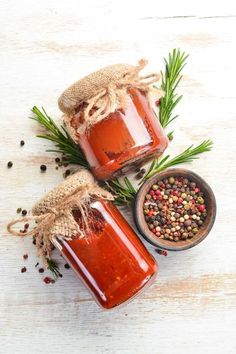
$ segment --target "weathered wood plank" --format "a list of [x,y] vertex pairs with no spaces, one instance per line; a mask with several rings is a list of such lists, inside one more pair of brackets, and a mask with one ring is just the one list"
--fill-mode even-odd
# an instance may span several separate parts
[[[1,230],[0,247],[1,290],[0,295],[0,353],[90,353],[145,353],[200,353],[198,352],[235,354],[236,282],[235,232],[236,226],[234,207],[236,175],[235,152],[235,102],[236,22],[234,4],[228,6],[224,3],[212,6],[198,2],[189,9],[188,2],[180,1],[174,6],[154,1],[143,3],[126,2],[125,6],[107,0],[79,2],[75,1],[59,2],[54,0],[35,2],[24,0],[20,2],[3,0],[0,5],[2,24],[0,38],[1,84],[0,108],[1,114],[0,182],[1,186],[0,215]],[[60,113],[57,107],[56,100],[61,91],[74,80],[101,66],[122,61],[135,62],[143,56],[150,60],[150,70],[159,69],[162,64],[162,59],[173,47],[179,47],[191,54],[180,90],[185,97],[177,110],[181,117],[174,125],[175,137],[169,150],[172,155],[192,143],[196,144],[209,137],[215,141],[214,151],[204,156],[189,167],[203,176],[212,186],[216,194],[218,205],[217,221],[210,235],[202,244],[191,250],[159,258],[160,268],[159,277],[153,286],[132,303],[118,311],[101,312],[71,271],[63,270],[64,278],[52,286],[46,286],[34,266],[38,260],[31,240],[14,239],[6,236],[5,225],[9,218],[14,217],[17,207],[29,208],[43,193],[62,180],[62,171],[56,171],[52,155],[45,153],[48,143],[35,138],[35,134],[40,131],[35,122],[27,119],[34,104],[43,105],[51,115],[60,121]],[[27,262],[28,273],[20,274],[20,268],[26,263],[22,259],[23,253],[30,253]],[[39,172],[40,163],[47,163],[48,169],[44,175]],[[14,167],[9,171],[5,165],[11,159]],[[25,146],[20,149],[19,142],[23,138],[26,142]],[[132,224],[131,214],[127,214],[128,218]]]

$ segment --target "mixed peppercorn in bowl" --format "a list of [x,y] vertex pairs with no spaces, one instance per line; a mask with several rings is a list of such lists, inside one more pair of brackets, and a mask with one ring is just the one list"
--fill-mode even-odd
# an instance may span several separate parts
[[156,175],[143,184],[138,193],[136,198],[134,210],[134,216],[138,229],[143,237],[152,244],[162,249],[177,251],[191,248],[203,240],[208,234],[214,223],[216,212],[216,203],[214,195],[209,185],[199,176],[191,171],[183,169],[170,169]]

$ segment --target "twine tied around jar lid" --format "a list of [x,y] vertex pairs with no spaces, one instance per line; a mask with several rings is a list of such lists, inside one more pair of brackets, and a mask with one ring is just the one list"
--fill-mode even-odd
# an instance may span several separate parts
[[[34,236],[37,249],[39,254],[47,265],[47,259],[50,259],[53,248],[52,238],[58,236],[63,239],[68,240],[85,237],[89,229],[89,203],[97,198],[101,198],[107,200],[114,200],[112,194],[97,185],[91,173],[86,170],[81,170],[69,177],[43,197],[40,201],[35,204],[32,209],[32,216],[19,218],[14,220],[7,225],[7,229],[10,234],[14,236]],[[15,230],[13,226],[20,223],[24,223],[29,221],[36,221],[36,226],[31,230],[27,230],[23,233]],[[73,215],[73,210],[78,210],[81,215],[81,226],[77,223]]]
[[[128,89],[132,87],[147,93],[150,89],[150,85],[160,79],[160,75],[156,73],[152,73],[148,75],[142,76],[139,75],[140,72],[148,63],[146,59],[141,59],[138,64],[135,66],[127,64],[119,64],[111,65],[92,73],[89,75],[76,82],[64,91],[58,100],[58,104],[61,111],[65,113],[64,120],[74,140],[76,133],[82,134],[94,125],[105,118],[117,109],[125,109],[127,106],[129,98]],[[75,132],[71,125],[71,120],[77,109],[83,103],[87,104],[83,112],[83,120],[79,125]],[[160,98],[162,95],[162,91],[157,89]]]

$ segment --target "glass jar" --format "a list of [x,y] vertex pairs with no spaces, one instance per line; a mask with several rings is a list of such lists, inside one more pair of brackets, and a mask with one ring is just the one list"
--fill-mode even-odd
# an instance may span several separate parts
[[[105,309],[111,309],[129,301],[154,281],[157,273],[157,265],[154,259],[147,250],[118,210],[111,202],[100,199],[91,203],[89,211],[89,233],[86,238],[78,238],[71,241],[64,240],[59,236],[54,238],[53,244],[60,250],[62,255],[70,265],[89,290],[98,304]],[[79,212],[75,210],[74,217],[78,224],[81,224],[81,216]]]
[[[146,94],[138,89],[133,88],[128,90],[130,98],[126,110],[119,109],[114,112],[109,114],[108,117],[98,122],[82,134],[76,134],[76,140],[79,144],[88,162],[95,177],[100,180],[105,180],[120,174],[140,167],[143,163],[160,156],[164,151],[168,144],[168,140],[151,106]],[[72,127],[76,131],[83,117],[84,103],[77,108],[73,117],[70,122],[69,132]]]

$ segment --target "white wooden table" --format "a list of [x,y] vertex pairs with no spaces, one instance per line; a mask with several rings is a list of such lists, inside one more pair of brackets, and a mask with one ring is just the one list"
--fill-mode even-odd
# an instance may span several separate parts
[[[74,353],[79,354],[108,353],[137,354],[208,353],[236,353],[236,243],[235,190],[236,178],[235,147],[236,111],[235,104],[236,22],[234,5],[224,0],[219,6],[209,1],[162,3],[155,1],[116,1],[38,0],[1,0],[0,69],[1,81],[0,109],[1,113],[0,164],[1,191],[0,212],[1,229],[0,250],[0,353]],[[21,207],[28,209],[43,193],[62,180],[62,171],[55,171],[54,156],[44,151],[51,145],[34,137],[40,130],[36,123],[28,119],[32,105],[43,105],[51,115],[60,121],[60,113],[57,107],[57,97],[66,86],[91,71],[108,64],[120,62],[136,63],[139,58],[146,57],[150,60],[149,71],[162,69],[162,58],[175,47],[179,47],[190,55],[180,90],[185,97],[177,110],[180,116],[174,125],[175,137],[169,151],[173,155],[192,143],[197,144],[203,139],[211,138],[215,141],[214,151],[204,155],[189,167],[201,175],[210,183],[216,194],[218,209],[216,224],[208,238],[192,250],[158,257],[160,268],[159,277],[153,286],[129,305],[113,312],[102,312],[92,300],[71,270],[63,270],[64,277],[53,285],[45,285],[42,280],[44,275],[39,274],[34,266],[38,259],[31,239],[16,239],[7,235],[5,226],[8,220],[16,216],[16,208]],[[39,173],[39,165],[46,162],[48,169],[45,174]],[[19,271],[25,264],[29,270],[23,274]],[[27,262],[22,259],[23,253],[30,254]],[[6,166],[10,159],[14,164],[10,170]],[[25,139],[25,146],[20,148],[19,141]]]

